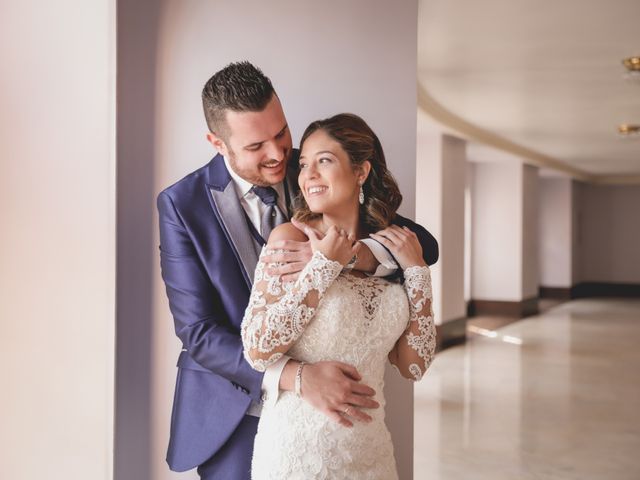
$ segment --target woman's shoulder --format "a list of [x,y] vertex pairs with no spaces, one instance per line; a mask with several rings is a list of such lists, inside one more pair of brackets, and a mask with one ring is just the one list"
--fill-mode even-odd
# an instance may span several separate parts
[[270,234],[269,239],[269,243],[272,243],[276,241],[287,240],[301,241],[303,242],[308,240],[308,238],[302,231],[296,228],[292,223],[288,222],[280,225],[274,228]]

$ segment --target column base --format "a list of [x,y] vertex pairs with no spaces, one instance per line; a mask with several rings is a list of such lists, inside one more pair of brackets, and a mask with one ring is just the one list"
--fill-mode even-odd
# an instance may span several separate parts
[[626,283],[598,282],[582,282],[570,287],[548,287],[540,286],[539,293],[540,298],[546,298],[564,300],[568,300],[578,298],[603,297],[611,297],[640,298],[640,284]]
[[436,325],[436,334],[437,344],[436,351],[440,351],[453,346],[464,343],[466,340],[467,331],[466,330],[468,318],[464,317],[448,321],[440,325]]
[[475,300],[471,300],[468,305],[468,316],[490,315],[497,316],[504,316],[516,318],[522,318],[533,315],[538,314],[538,297],[533,297],[528,299],[524,299],[520,301]]

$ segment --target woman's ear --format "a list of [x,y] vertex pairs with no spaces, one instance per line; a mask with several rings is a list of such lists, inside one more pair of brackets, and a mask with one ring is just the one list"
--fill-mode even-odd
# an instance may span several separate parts
[[371,168],[371,163],[367,160],[365,160],[359,167],[360,172],[359,172],[358,176],[358,180],[361,185],[364,184],[369,175]]

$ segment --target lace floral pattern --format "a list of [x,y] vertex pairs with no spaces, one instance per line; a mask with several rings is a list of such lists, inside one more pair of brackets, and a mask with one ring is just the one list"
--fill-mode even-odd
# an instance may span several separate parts
[[[405,270],[405,288],[411,309],[410,320],[406,330],[403,336],[406,340],[408,346],[414,351],[413,355],[407,354],[400,356],[399,364],[410,362],[406,368],[415,381],[420,380],[433,360],[436,344],[436,335],[432,309],[432,298],[431,279],[429,267],[411,267]],[[402,349],[401,343],[397,348]],[[402,337],[399,342],[403,341]]]
[[[257,370],[262,371],[281,357],[300,336],[312,318],[321,299],[327,289],[343,269],[339,262],[329,260],[320,252],[315,252],[310,261],[302,271],[296,282],[283,284],[278,276],[269,275],[262,260],[258,263],[254,278],[254,285],[241,328],[241,332],[246,360]],[[267,251],[263,250],[261,260]]]
[[282,392],[277,402],[264,406],[255,440],[252,464],[253,480],[292,479],[350,479],[397,480],[391,438],[384,421],[384,374],[388,356],[404,377],[415,379],[422,375],[432,358],[435,333],[431,311],[431,287],[428,267],[413,268],[405,270],[405,284],[393,283],[379,277],[362,277],[342,271],[339,265],[315,253],[313,259],[295,283],[282,284],[278,278],[268,275],[263,264],[258,265],[250,303],[246,311],[242,329],[242,336],[248,358],[255,369],[263,369],[286,351],[293,358],[307,362],[338,361],[353,365],[362,376],[362,381],[377,391],[375,398],[382,408],[366,411],[374,418],[371,423],[354,422],[354,428],[344,428],[290,392]]

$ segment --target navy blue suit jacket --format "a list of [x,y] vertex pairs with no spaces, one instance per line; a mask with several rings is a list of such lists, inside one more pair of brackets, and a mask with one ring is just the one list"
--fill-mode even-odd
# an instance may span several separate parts
[[[211,457],[233,433],[253,400],[260,403],[262,374],[252,369],[244,359],[240,331],[240,326],[249,298],[253,276],[258,257],[245,215],[222,157],[218,154],[212,161],[161,192],[157,200],[160,223],[160,245],[162,273],[177,334],[184,346],[178,360],[178,372],[171,423],[171,435],[167,457],[171,470],[182,471],[196,467]],[[427,263],[434,264],[438,257],[438,244],[426,230],[398,215],[394,223],[406,225],[418,234]],[[294,151],[286,181],[290,192],[297,193],[297,152]]]

